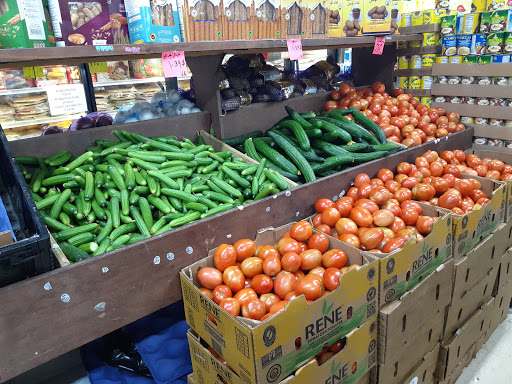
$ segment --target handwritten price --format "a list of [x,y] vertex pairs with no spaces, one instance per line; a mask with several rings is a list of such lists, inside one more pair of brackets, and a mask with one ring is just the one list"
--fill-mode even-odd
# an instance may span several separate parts
[[164,72],[165,77],[183,77],[188,76],[188,72],[184,52],[182,51],[176,51],[174,52],[166,52],[162,53],[162,61]]
[[385,43],[385,37],[376,37],[373,53],[373,54],[378,55],[382,55]]
[[287,41],[287,45],[290,58],[290,60],[298,60],[303,59],[303,55],[301,39],[288,39]]

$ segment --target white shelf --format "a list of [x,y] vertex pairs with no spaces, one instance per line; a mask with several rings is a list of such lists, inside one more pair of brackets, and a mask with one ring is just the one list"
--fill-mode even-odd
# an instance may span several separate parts
[[[148,83],[152,83],[161,82],[165,83],[165,77],[151,77],[153,78],[141,79],[130,79],[114,81],[102,82],[97,82],[93,83],[93,88],[109,86],[127,85],[131,85]],[[191,78],[191,75],[186,77],[178,77],[177,80],[187,80]]]
[[85,111],[78,114],[67,115],[53,116],[49,116],[42,118],[38,119],[18,121],[8,122],[4,122],[0,123],[1,129],[11,129],[19,127],[50,123],[59,122],[69,120],[74,120],[79,118],[88,113]]
[[45,88],[41,87],[36,87],[34,88],[26,88],[18,89],[4,90],[0,90],[0,96],[11,95],[27,94],[34,93],[39,93],[46,92]]

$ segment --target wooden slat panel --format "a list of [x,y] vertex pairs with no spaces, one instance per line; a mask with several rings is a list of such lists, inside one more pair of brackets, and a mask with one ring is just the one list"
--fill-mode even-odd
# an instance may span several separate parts
[[474,135],[476,136],[489,138],[496,139],[508,140],[512,140],[512,127],[494,126],[490,125],[472,124],[467,124],[467,126],[471,126],[474,130]]
[[419,97],[427,97],[431,96],[431,90],[429,89],[407,89],[406,88],[405,93],[410,93],[414,96]]
[[442,50],[442,46],[429,46],[425,47],[415,47],[398,49],[397,52],[397,56],[423,55],[424,54],[440,54]]
[[432,86],[432,95],[451,96],[491,97],[496,98],[509,98],[512,94],[510,87],[501,85],[491,85],[469,84],[468,85],[458,84],[454,85],[450,84],[444,84],[434,83]]
[[403,27],[399,27],[399,30],[400,34],[405,35],[409,35],[414,34],[440,32],[441,28],[440,27],[440,23],[436,23],[432,24],[425,24],[417,26]]
[[512,76],[512,65],[508,63],[474,64],[444,64],[434,63],[432,69],[432,75],[435,76],[443,75],[448,76],[487,76],[491,77],[496,76],[503,76],[508,77]]
[[394,76],[399,77],[421,76],[430,76],[432,71],[432,67],[424,67],[426,68],[408,69],[399,69],[394,71]]
[[508,107],[490,106],[485,106],[465,104],[444,103],[432,102],[432,107],[441,107],[451,112],[455,112],[462,116],[480,117],[487,118],[503,119],[508,120],[512,120],[512,108]]

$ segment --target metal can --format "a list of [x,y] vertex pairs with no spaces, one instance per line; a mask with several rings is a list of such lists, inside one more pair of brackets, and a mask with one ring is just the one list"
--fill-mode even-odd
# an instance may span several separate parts
[[487,118],[476,117],[474,120],[475,124],[484,125],[488,125],[489,122]]
[[449,59],[449,63],[456,64],[461,64],[464,56],[450,56]]
[[487,145],[492,146],[503,147],[504,145],[504,140],[498,139],[488,139],[487,141]]
[[420,69],[422,65],[422,59],[421,55],[414,55],[411,57],[411,61],[409,61],[409,69]]
[[492,56],[492,62],[495,63],[509,63],[510,61],[510,55],[495,55],[497,56]]
[[442,51],[443,55],[450,56],[454,56],[457,52],[457,38],[454,34],[449,36],[444,36],[442,39]]
[[512,53],[512,32],[506,32],[505,34],[504,41],[504,45],[503,52],[506,53]]
[[436,56],[435,61],[435,63],[441,63],[439,64],[445,63],[449,63],[449,59],[448,56]]
[[473,143],[475,144],[482,145],[486,145],[487,143],[487,138],[483,137],[479,137],[475,136],[473,138]]
[[403,27],[408,27],[412,26],[412,13],[404,13],[402,14],[401,25]]
[[463,59],[462,63],[476,63],[477,61],[477,56],[464,56]]
[[434,46],[438,45],[438,41],[439,35],[436,33],[423,33],[423,45],[424,47],[429,46]]
[[421,86],[420,84],[421,89],[431,89],[433,80],[432,76],[422,76],[421,79]]
[[504,124],[506,128],[507,127],[511,127],[512,129],[512,120],[506,120]]
[[432,101],[432,97],[421,97],[420,101],[420,105],[421,104],[428,106],[430,109]]
[[462,26],[461,24],[462,29],[461,33],[464,34],[470,35],[476,33],[479,25],[479,17],[480,15],[476,13],[467,13],[463,15]]
[[435,102],[440,103],[444,103],[449,101],[449,98],[446,96],[437,96],[432,100]]
[[423,24],[423,15],[422,11],[415,11],[413,12],[412,13],[412,26],[418,26]]
[[457,35],[457,54],[465,56],[470,54],[471,50],[472,40],[472,35]]
[[448,81],[447,83],[452,85],[461,84],[462,78],[461,76],[450,76],[448,77]]
[[490,105],[493,106],[506,106],[506,99],[500,98],[490,98]]
[[462,103],[465,104],[474,105],[476,101],[476,98],[467,96],[462,98]]
[[474,118],[472,117],[464,116],[460,118],[461,123],[468,124],[473,124],[474,122]]
[[421,83],[420,77],[416,76],[410,76],[409,79],[409,88],[412,89],[420,89]]
[[489,124],[495,126],[503,126],[505,125],[504,120],[500,119],[495,119],[491,118],[489,121]]
[[478,99],[477,97],[477,105],[484,106],[488,106],[492,103],[491,102],[490,98],[483,97],[479,97]]
[[443,75],[442,75],[435,77],[434,81],[437,83],[442,84],[448,84],[448,77]]
[[492,61],[492,56],[490,55],[480,55],[482,56],[477,56],[477,63],[480,64],[490,64]]
[[424,10],[423,13],[423,23],[426,24],[435,24],[440,22],[440,14],[438,10],[436,9],[433,9],[429,10]]
[[482,55],[486,53],[487,39],[487,34],[474,34],[473,36],[472,34],[471,54],[480,55]]
[[492,84],[492,78],[487,76],[479,76],[481,77],[477,77],[477,84],[484,85],[488,85]]
[[492,83],[495,85],[508,85],[508,79],[509,78],[500,76],[501,77],[493,77],[492,79]]
[[475,77],[471,76],[462,76],[461,80],[461,84],[467,85],[476,83],[475,82]]
[[506,99],[506,106],[511,107],[512,107],[512,99]]
[[425,54],[427,55],[422,55],[422,67],[432,67],[433,64],[435,60],[436,56],[435,54]]
[[503,48],[505,39],[505,33],[503,32],[499,32],[495,33],[489,33],[487,37],[487,47],[486,52],[490,54],[498,54],[503,52]]
[[409,78],[407,77],[398,77],[399,84],[400,88],[404,89],[408,89],[409,87]]
[[462,104],[462,98],[458,96],[452,96],[449,101],[450,103],[457,104]]
[[399,56],[398,59],[398,69],[407,69],[409,68],[409,64],[411,60],[411,56]]
[[456,15],[445,15],[440,18],[441,35],[444,36],[454,35],[456,30],[456,22],[457,18]]

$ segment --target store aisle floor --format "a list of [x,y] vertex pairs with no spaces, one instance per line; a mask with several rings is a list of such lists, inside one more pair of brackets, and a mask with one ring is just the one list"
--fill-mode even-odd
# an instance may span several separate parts
[[482,347],[468,367],[464,369],[456,384],[471,384],[475,383],[484,384],[506,384],[511,382],[512,372],[512,347],[512,311],[505,321],[501,323],[489,339]]

